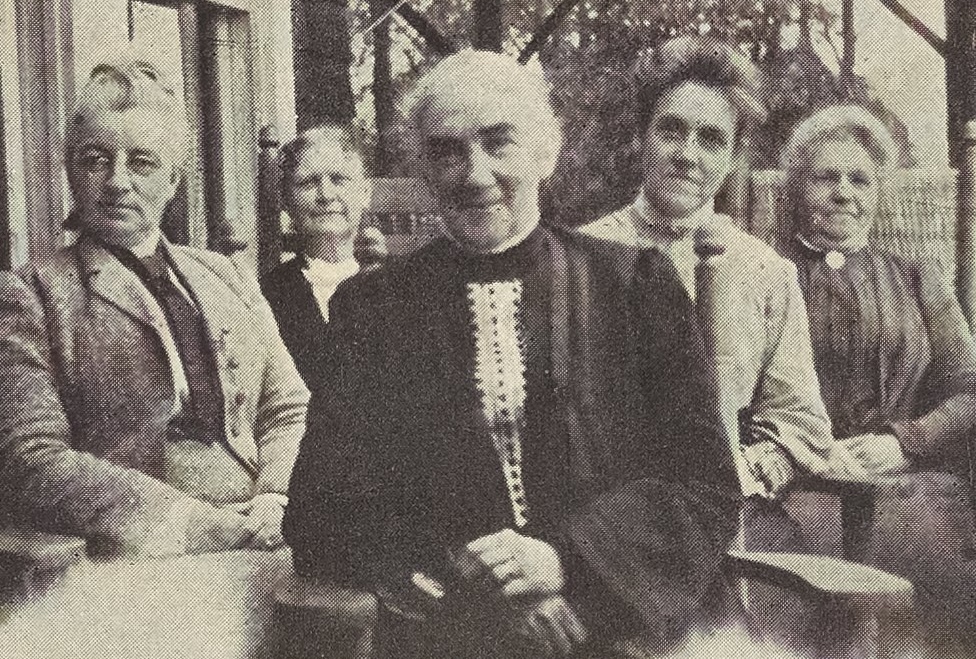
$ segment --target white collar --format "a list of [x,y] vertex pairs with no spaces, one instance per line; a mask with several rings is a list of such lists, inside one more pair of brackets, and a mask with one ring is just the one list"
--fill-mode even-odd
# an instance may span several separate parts
[[337,262],[328,261],[320,258],[310,257],[306,256],[304,270],[311,275],[318,278],[346,278],[359,271],[359,265],[355,258],[350,258]]
[[694,229],[716,221],[717,216],[714,210],[714,202],[710,201],[690,215],[682,218],[676,218],[666,217],[649,203],[643,190],[641,190],[631,206],[632,213],[635,221],[635,228],[639,236],[646,237],[652,232],[657,239],[662,233],[677,240],[689,236]]
[[816,245],[805,237],[803,234],[798,232],[795,236],[795,238],[801,245],[814,252],[820,254],[828,254],[834,252],[848,256],[859,252],[864,249],[867,245],[861,245],[854,249],[848,250],[843,250],[836,248],[827,248]]
[[134,256],[139,259],[147,257],[153,254],[156,250],[161,239],[161,235],[158,228],[152,230],[150,234],[143,240],[130,248],[124,248]]

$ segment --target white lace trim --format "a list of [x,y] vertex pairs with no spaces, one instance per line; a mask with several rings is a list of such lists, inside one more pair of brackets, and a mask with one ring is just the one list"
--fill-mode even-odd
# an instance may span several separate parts
[[493,443],[500,460],[512,508],[515,527],[522,527],[528,523],[528,511],[522,477],[522,458],[521,433],[525,426],[526,383],[525,378],[525,348],[523,340],[521,307],[523,288],[520,280],[486,283],[468,283],[467,288],[469,306],[472,313],[475,338],[475,377],[482,404],[482,408]]

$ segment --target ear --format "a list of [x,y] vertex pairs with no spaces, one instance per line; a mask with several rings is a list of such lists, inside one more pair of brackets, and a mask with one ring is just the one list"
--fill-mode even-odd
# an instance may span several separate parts
[[177,189],[183,177],[183,171],[177,166],[173,165],[167,191],[167,201],[172,201],[175,195]]
[[70,153],[66,154],[65,167],[65,172],[69,190],[73,197],[77,198],[77,192],[78,184],[74,166],[72,163],[72,158]]
[[561,140],[547,140],[545,145],[540,146],[539,150],[536,156],[538,169],[541,174],[540,179],[545,180],[549,178],[554,174],[561,150]]

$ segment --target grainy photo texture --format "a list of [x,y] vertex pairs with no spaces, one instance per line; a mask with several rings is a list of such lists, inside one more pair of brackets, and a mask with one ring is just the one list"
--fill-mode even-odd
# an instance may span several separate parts
[[291,0],[0,1],[0,657],[251,659],[961,659],[976,656],[976,464],[976,6],[962,0]]

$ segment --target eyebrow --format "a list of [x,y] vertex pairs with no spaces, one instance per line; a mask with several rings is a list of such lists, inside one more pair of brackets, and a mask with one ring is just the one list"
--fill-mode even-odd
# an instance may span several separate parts
[[111,150],[96,143],[84,143],[75,147],[74,151],[79,153],[89,151],[94,151],[107,152]]
[[507,133],[517,132],[518,128],[514,124],[507,122],[503,122],[501,123],[495,124],[481,128],[478,132],[483,135],[494,136]]

